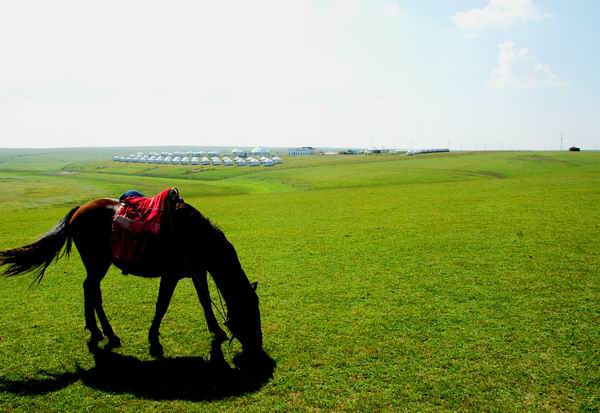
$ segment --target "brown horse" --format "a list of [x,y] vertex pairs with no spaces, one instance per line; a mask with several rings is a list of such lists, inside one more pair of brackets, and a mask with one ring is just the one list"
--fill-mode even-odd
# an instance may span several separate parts
[[[41,282],[45,271],[51,262],[70,252],[72,240],[75,244],[87,272],[87,277],[83,283],[85,326],[91,333],[89,344],[90,351],[97,350],[99,341],[106,335],[109,348],[120,346],[120,340],[112,328],[103,309],[100,284],[112,263],[131,274],[147,277],[161,277],[155,315],[148,334],[151,355],[161,357],[164,352],[159,340],[159,330],[161,321],[166,312],[176,285],[181,278],[191,277],[203,309],[209,330],[213,335],[213,348],[216,341],[220,351],[220,344],[228,338],[221,328],[213,312],[207,282],[207,271],[211,274],[227,308],[227,317],[225,324],[233,337],[240,341],[244,353],[251,354],[262,352],[262,336],[258,297],[256,293],[256,283],[251,284],[241,266],[234,248],[225,235],[198,211],[182,200],[170,212],[170,230],[161,244],[165,247],[154,254],[153,262],[147,262],[143,269],[132,270],[124,268],[113,256],[111,247],[112,223],[120,202],[113,199],[97,199],[82,206],[73,208],[54,228],[32,244],[0,252],[0,267],[6,266],[3,274],[8,277],[25,273],[33,273],[37,282]],[[100,323],[102,330],[97,327],[96,315]]]

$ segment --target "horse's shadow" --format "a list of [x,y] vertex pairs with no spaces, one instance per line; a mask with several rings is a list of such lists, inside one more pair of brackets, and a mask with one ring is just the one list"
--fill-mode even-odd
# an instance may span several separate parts
[[195,401],[214,400],[256,391],[260,389],[273,375],[275,363],[269,356],[265,354],[240,368],[232,368],[221,359],[207,361],[200,357],[183,357],[144,361],[131,356],[122,355],[108,351],[99,351],[94,355],[95,366],[87,370],[77,367],[76,371],[56,374],[41,372],[46,377],[39,379],[13,380],[0,379],[0,391],[23,395],[38,395],[60,390],[78,381],[89,387],[112,393],[127,393],[144,398],[158,400],[184,400]]

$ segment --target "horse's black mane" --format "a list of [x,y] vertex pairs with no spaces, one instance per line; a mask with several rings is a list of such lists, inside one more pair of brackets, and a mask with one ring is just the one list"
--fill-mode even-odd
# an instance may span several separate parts
[[221,229],[217,225],[212,222],[200,212],[191,205],[185,202],[182,202],[175,211],[177,216],[178,210],[188,214],[188,216],[192,218],[192,220],[196,221],[199,226],[204,229],[211,229],[219,236],[225,238],[225,235]]

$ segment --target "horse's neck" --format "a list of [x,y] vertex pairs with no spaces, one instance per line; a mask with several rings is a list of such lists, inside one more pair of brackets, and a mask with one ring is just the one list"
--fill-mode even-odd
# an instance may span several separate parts
[[211,275],[223,297],[229,306],[231,305],[235,306],[246,289],[249,285],[249,282],[241,267],[234,249],[229,244],[229,248],[225,248],[224,258],[216,259],[214,264],[211,267]]

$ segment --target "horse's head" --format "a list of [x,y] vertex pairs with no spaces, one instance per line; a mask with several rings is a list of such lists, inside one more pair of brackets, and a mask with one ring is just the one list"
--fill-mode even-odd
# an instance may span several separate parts
[[228,310],[228,316],[225,324],[230,331],[233,337],[239,340],[245,353],[257,353],[262,351],[262,340],[261,321],[259,307],[259,301],[256,292],[257,282],[250,285],[242,291],[239,291],[239,294]]
[[251,353],[262,351],[262,341],[261,322],[258,297],[256,293],[256,283],[251,284],[241,266],[235,249],[222,232],[198,211],[186,204],[181,204],[178,208],[175,221],[176,230],[186,241],[182,243],[186,249],[185,253],[189,258],[191,266],[196,265],[199,271],[209,271],[225,301],[227,306],[227,318],[226,325],[233,337],[239,340],[242,345],[244,352]]

